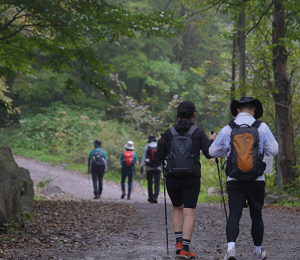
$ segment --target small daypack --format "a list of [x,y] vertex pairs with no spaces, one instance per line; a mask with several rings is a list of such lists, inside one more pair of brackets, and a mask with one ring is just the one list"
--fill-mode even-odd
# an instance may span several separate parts
[[106,166],[106,162],[103,156],[103,154],[102,150],[99,151],[93,150],[94,156],[92,165],[94,166],[92,167],[101,168],[105,168]]
[[147,159],[149,160],[146,164],[147,166],[152,167],[156,167],[160,166],[161,162],[156,156],[157,148],[157,146],[155,147],[148,146],[146,154],[147,155]]
[[124,155],[123,164],[124,167],[131,167],[133,166],[134,158],[134,152],[132,151],[124,151]]
[[196,126],[192,125],[187,133],[183,133],[185,134],[180,136],[173,126],[170,128],[173,138],[170,146],[169,153],[167,161],[168,161],[168,171],[172,176],[182,178],[190,176],[193,172],[194,168],[196,164],[199,160],[195,155],[193,147],[192,138],[193,134],[197,128]]
[[259,135],[258,128],[262,122],[257,119],[251,126],[246,124],[238,125],[232,119],[228,124],[232,129],[230,139],[230,143],[231,151],[228,157],[226,165],[226,175],[230,177],[238,179],[240,181],[254,181],[257,177],[262,175],[265,169],[266,165],[263,161],[263,156],[259,150]]

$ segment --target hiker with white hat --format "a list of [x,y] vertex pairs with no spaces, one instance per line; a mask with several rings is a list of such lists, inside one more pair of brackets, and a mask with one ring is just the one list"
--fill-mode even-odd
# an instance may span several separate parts
[[134,150],[134,142],[130,141],[129,140],[125,146],[126,151],[122,152],[120,159],[121,169],[121,184],[122,192],[121,199],[122,199],[126,196],[125,183],[126,177],[128,177],[128,188],[127,199],[130,200],[131,196],[132,184],[134,172],[135,167],[133,166],[139,164],[138,159],[136,153],[132,150]]

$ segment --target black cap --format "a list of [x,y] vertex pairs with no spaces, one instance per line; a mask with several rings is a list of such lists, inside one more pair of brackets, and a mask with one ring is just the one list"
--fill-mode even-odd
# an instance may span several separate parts
[[180,103],[177,110],[177,115],[179,116],[181,111],[185,110],[186,112],[186,114],[188,118],[192,116],[196,111],[195,105],[192,102],[188,101],[184,101]]
[[257,99],[252,98],[254,97],[241,97],[240,100],[233,100],[231,103],[231,112],[233,116],[237,116],[238,112],[237,109],[239,106],[239,104],[248,103],[252,102],[255,108],[256,106],[254,118],[257,119],[259,119],[263,114],[263,108],[262,103]]
[[93,144],[94,144],[94,146],[100,147],[102,143],[101,141],[97,139],[98,140],[95,140]]
[[151,134],[148,139],[148,142],[157,141],[156,137],[155,136],[151,136]]

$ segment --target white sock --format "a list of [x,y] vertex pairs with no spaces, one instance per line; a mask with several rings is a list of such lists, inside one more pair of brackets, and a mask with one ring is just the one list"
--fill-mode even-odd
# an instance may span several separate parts
[[232,249],[235,248],[235,242],[228,242],[228,247],[227,252]]
[[257,252],[261,253],[262,249],[261,251],[261,246],[255,246],[254,244],[254,251]]

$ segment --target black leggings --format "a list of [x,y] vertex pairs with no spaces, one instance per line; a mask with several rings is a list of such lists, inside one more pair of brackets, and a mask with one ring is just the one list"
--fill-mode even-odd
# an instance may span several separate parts
[[265,183],[264,181],[241,182],[239,181],[228,181],[227,184],[227,188],[229,204],[229,218],[227,224],[226,230],[227,236],[227,242],[236,242],[239,232],[239,222],[244,208],[247,200],[250,210],[250,214],[252,221],[252,225],[251,232],[253,241],[255,246],[261,246],[263,238],[264,230],[264,225],[262,217],[262,208],[264,203]]
[[195,209],[197,204],[199,192],[200,192],[200,178],[201,177],[192,175],[185,178],[178,178],[171,176],[167,176],[166,179],[166,184],[168,193],[174,207],[179,207],[183,205],[184,205],[184,208],[190,208]]

